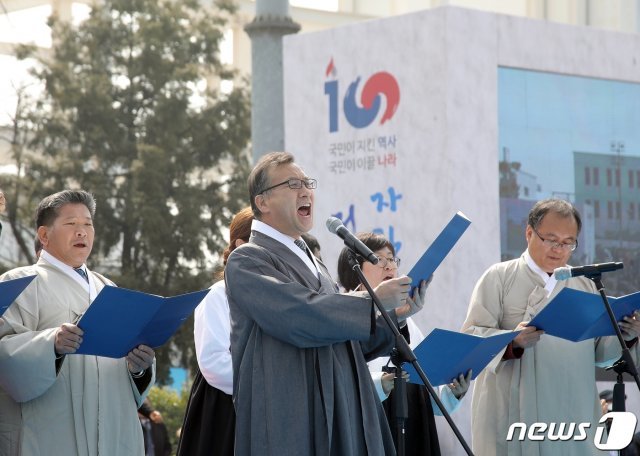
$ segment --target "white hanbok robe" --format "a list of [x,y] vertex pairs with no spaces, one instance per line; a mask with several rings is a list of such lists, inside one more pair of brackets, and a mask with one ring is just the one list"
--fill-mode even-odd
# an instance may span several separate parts
[[[592,339],[576,343],[544,334],[535,346],[525,349],[521,359],[502,360],[504,352],[495,357],[475,381],[472,403],[472,438],[474,454],[479,456],[498,455],[523,456],[580,456],[602,454],[592,443],[601,412],[595,378],[595,365],[609,365],[622,354],[616,337]],[[549,295],[542,277],[530,268],[524,254],[521,258],[496,264],[489,268],[476,285],[462,330],[466,333],[487,336],[512,331],[521,321],[530,321],[564,287],[596,293],[595,285],[583,276],[557,282]],[[518,440],[519,431],[511,442],[506,440],[510,424],[523,421],[528,426],[536,422],[553,423],[575,423],[590,422],[589,435],[585,441],[550,441],[547,437],[542,441]]]
[[[57,267],[41,258],[35,265],[12,270],[1,276],[0,281],[36,274],[37,278],[30,284],[4,314],[5,324],[0,327],[0,454],[4,456],[39,456],[52,455],[79,456],[144,455],[143,438],[137,411],[154,380],[155,366],[143,378],[144,391],[139,391],[127,368],[126,360],[82,355],[68,355],[57,361],[54,349],[55,331],[64,323],[73,322],[86,311],[90,303],[89,293],[85,287]],[[91,271],[89,275],[98,293],[110,281]]]

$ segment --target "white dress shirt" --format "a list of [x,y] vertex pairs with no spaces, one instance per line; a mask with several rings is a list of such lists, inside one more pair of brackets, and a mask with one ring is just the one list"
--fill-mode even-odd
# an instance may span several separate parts
[[93,301],[97,295],[95,284],[93,278],[85,264],[80,266],[85,272],[88,278],[88,282],[84,280],[84,278],[70,266],[64,263],[43,249],[41,252],[40,257],[70,277],[84,288],[89,294],[89,302]]
[[269,225],[255,219],[252,222],[252,229],[270,237],[282,243],[301,259],[314,274],[319,278],[319,269],[314,256],[312,255],[313,260],[299,247],[294,242],[294,238],[284,234]]
[[203,300],[196,308],[194,322],[194,338],[197,361],[203,376],[209,384],[231,396],[233,389],[233,377],[232,360],[230,350],[230,316],[224,279],[210,287],[210,291]]
[[540,268],[531,257],[527,249],[524,253],[524,257],[527,264],[531,270],[539,275],[542,279],[545,284],[545,289],[547,292],[547,297],[551,294],[557,283],[557,280],[553,274],[551,276]]

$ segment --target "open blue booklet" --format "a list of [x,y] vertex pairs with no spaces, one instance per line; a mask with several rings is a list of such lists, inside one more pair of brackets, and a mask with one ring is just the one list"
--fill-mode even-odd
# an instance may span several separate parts
[[457,212],[413,267],[407,275],[412,278],[412,282],[411,286],[412,290],[419,285],[421,280],[426,280],[432,275],[466,230],[471,222],[462,212]]
[[9,307],[31,282],[37,275],[28,276],[0,282],[0,316],[2,316]]
[[[477,336],[436,328],[413,350],[419,363],[433,387],[450,383],[461,374],[466,374],[471,368],[473,371],[472,379],[475,379],[493,358],[502,352],[505,347],[518,335],[519,330],[487,337]],[[417,372],[410,363],[403,364],[403,369],[409,373],[409,382],[421,384],[421,380]]]
[[94,355],[115,358],[123,357],[136,346],[143,344],[156,348],[166,343],[204,298],[209,290],[198,291],[168,298],[111,286],[105,286],[81,318],[77,324],[84,332],[83,341],[76,354]]
[[[575,342],[598,337],[614,335],[614,331],[600,295],[564,287],[528,325],[544,330],[546,334]],[[640,308],[640,291],[617,298],[613,297],[608,298],[617,321],[630,314],[635,310]]]

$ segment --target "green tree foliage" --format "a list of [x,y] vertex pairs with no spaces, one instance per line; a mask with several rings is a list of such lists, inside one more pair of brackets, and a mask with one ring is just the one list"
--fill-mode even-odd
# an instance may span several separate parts
[[[82,188],[94,193],[98,204],[95,218],[96,238],[89,266],[110,276],[119,286],[170,296],[211,285],[212,256],[224,249],[223,230],[234,212],[246,204],[245,180],[248,167],[247,145],[250,134],[250,110],[246,85],[236,82],[228,95],[207,87],[207,83],[235,77],[221,66],[218,49],[226,23],[234,11],[230,4],[218,3],[206,8],[194,0],[107,0],[95,6],[89,18],[76,27],[53,18],[54,44],[50,57],[39,57],[40,67],[35,73],[47,88],[28,110],[29,153],[21,156],[26,173],[19,178],[24,200],[13,203],[31,212],[41,197],[64,188]],[[192,322],[186,323],[170,345],[157,351],[159,383],[168,382],[169,359],[185,366],[193,365]],[[21,56],[34,55],[24,48]],[[4,182],[6,188],[12,188],[11,182]]]

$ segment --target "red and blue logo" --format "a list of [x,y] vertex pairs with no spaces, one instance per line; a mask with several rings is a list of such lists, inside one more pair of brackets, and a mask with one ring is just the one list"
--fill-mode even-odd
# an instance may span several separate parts
[[[400,100],[400,93],[399,86],[395,78],[391,73],[382,71],[373,74],[364,82],[359,100],[357,100],[358,88],[362,79],[359,75],[349,86],[344,96],[342,105],[345,120],[353,127],[360,129],[367,127],[380,117],[380,125],[393,118]],[[329,131],[333,133],[339,131],[339,89],[338,80],[333,79],[324,83],[324,91],[329,99]],[[336,70],[332,58],[326,70],[326,77],[331,76],[335,78]],[[379,117],[383,98],[386,102],[384,112]]]

